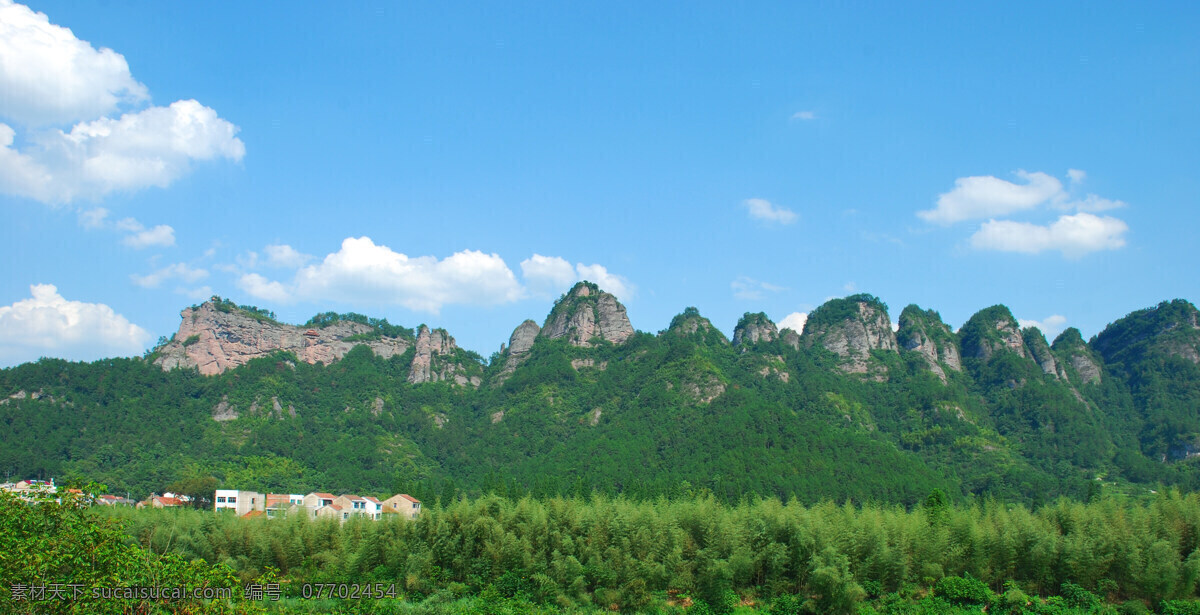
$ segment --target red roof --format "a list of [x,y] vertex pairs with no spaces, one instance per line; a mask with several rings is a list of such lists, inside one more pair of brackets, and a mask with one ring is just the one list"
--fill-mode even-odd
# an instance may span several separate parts
[[162,505],[167,506],[181,506],[183,502],[179,498],[160,496],[156,498]]
[[322,499],[336,499],[337,496],[327,493],[314,493],[310,495],[314,495]]
[[350,494],[345,494],[341,497],[343,497],[351,501],[363,500],[364,498],[361,497],[356,495]]
[[259,511],[255,510],[256,511],[251,511],[242,516],[242,518],[251,518],[261,516],[265,514],[263,511]]
[[377,504],[381,504],[381,502],[376,498],[372,496],[365,496],[361,499],[364,499],[372,502]]
[[420,501],[413,497],[407,494],[399,494],[400,496],[401,497],[415,503],[420,503]]

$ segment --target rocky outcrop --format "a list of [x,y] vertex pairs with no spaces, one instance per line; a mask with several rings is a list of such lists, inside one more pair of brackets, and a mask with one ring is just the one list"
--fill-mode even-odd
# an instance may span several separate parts
[[780,338],[784,345],[791,347],[794,350],[799,350],[801,342],[801,334],[789,328],[785,328],[780,333]]
[[598,286],[589,282],[579,282],[554,305],[539,335],[551,339],[566,338],[572,346],[589,347],[600,341],[621,344],[632,336],[634,332],[623,305],[611,294],[600,290]]
[[886,305],[871,295],[860,294],[842,299],[835,299],[825,303],[810,314],[801,337],[807,347],[818,344],[841,358],[840,369],[848,373],[866,374],[877,368],[877,379],[887,372],[883,365],[872,366],[869,360],[871,351],[880,350],[897,352],[898,345],[895,333],[891,327]]
[[1028,327],[1022,330],[1022,335],[1025,346],[1029,352],[1029,356],[1035,361],[1045,374],[1061,379],[1066,379],[1065,369],[1060,365],[1041,331],[1036,327]]
[[1079,330],[1071,326],[1055,339],[1051,348],[1060,359],[1060,363],[1068,367],[1068,373],[1073,369],[1079,383],[1099,384],[1102,380],[1102,371],[1100,359],[1085,343]]
[[1092,346],[1108,365],[1138,362],[1152,356],[1174,356],[1196,363],[1200,363],[1200,311],[1187,300],[1177,299],[1169,302],[1163,302],[1155,307],[1136,311],[1113,323],[1093,339]]
[[909,305],[902,312],[899,319],[899,328],[896,336],[899,347],[907,351],[914,351],[920,353],[933,373],[943,382],[947,381],[947,371],[962,371],[960,354],[955,336],[935,310],[923,310],[915,305]]
[[760,342],[769,342],[778,338],[779,332],[777,327],[765,314],[766,313],[747,313],[740,319],[735,328],[732,342],[734,346],[744,347],[756,344]]
[[1006,351],[1015,353],[1022,357],[1029,357],[1018,323],[1006,306],[998,305],[984,309],[972,316],[959,332],[963,356],[981,359],[986,362],[998,352]]
[[376,330],[367,325],[352,322],[340,321],[321,328],[306,328],[282,324],[222,303],[209,302],[183,310],[181,324],[172,341],[157,349],[155,363],[165,370],[180,368],[197,368],[202,375],[214,375],[278,351],[290,351],[304,362],[330,364],[340,359],[351,349],[359,344],[369,346],[375,354],[385,358],[404,353],[412,345],[410,340],[398,337],[377,336],[372,339],[354,340],[353,336],[370,337]]
[[501,383],[511,375],[521,363],[527,359],[541,329],[534,320],[524,320],[511,334],[508,345],[501,350],[504,357],[504,364],[502,370],[497,376],[495,382],[497,384]]
[[415,353],[408,376],[408,382],[415,384],[430,382],[451,381],[458,385],[478,386],[481,381],[479,375],[470,373],[471,369],[463,362],[454,340],[444,329],[431,329],[424,325],[419,328],[415,348]]
[[689,307],[673,318],[668,328],[664,333],[690,339],[703,344],[713,344],[726,345],[730,343],[723,333],[714,327],[709,319],[702,317],[696,307]]

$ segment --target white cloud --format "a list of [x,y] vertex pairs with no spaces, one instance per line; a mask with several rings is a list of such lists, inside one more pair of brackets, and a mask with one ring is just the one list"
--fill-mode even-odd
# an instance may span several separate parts
[[187,173],[193,160],[207,160],[222,157],[240,162],[245,152],[244,144],[234,136],[239,128],[217,116],[215,111],[193,100],[173,102],[169,107],[153,107],[115,119],[105,118],[78,124],[68,133],[52,131],[31,136],[32,145],[24,151],[13,149],[12,129],[0,123],[0,162],[13,165],[8,171],[0,171],[0,191],[54,204],[68,203],[81,198],[95,199],[116,191],[131,191],[148,187],[165,187]]
[[264,250],[267,256],[267,264],[273,267],[288,268],[294,269],[304,265],[314,257],[301,253],[290,246],[285,244],[267,245]]
[[237,286],[245,292],[256,298],[281,303],[289,303],[292,299],[291,295],[281,282],[272,281],[257,273],[241,275],[237,282]]
[[97,207],[89,210],[80,211],[78,215],[80,224],[86,229],[96,229],[105,227],[107,217],[110,212],[104,208]]
[[566,260],[560,257],[550,257],[536,254],[520,263],[523,278],[527,286],[532,293],[542,296],[553,296],[564,291],[578,280],[575,268]]
[[1032,327],[1036,327],[1046,336],[1048,340],[1052,340],[1067,327],[1065,327],[1067,320],[1064,316],[1055,314],[1047,317],[1040,321],[1028,319],[1017,319],[1021,328]]
[[116,111],[119,105],[144,102],[149,96],[146,87],[134,79],[123,56],[108,48],[95,49],[88,42],[77,39],[71,30],[51,23],[46,15],[7,0],[0,0],[0,114],[23,124],[65,123],[84,118],[94,118]]
[[168,225],[158,225],[149,229],[134,218],[128,217],[115,222],[110,222],[108,217],[110,212],[106,208],[99,207],[78,212],[79,224],[89,230],[103,229],[119,231],[127,234],[121,239],[121,244],[137,249],[141,249],[149,247],[168,247],[175,244],[174,228]]
[[437,313],[445,304],[498,304],[517,300],[524,295],[512,272],[498,255],[466,250],[440,260],[433,256],[411,257],[375,243],[366,236],[343,240],[340,250],[327,256],[320,262],[300,269],[290,284],[274,282],[252,273],[239,279],[239,287],[256,297],[269,300],[305,300],[325,302],[334,299],[344,302],[400,305],[413,310]]
[[150,229],[144,229],[136,231],[121,240],[124,245],[139,249],[154,246],[163,247],[175,245],[174,229],[168,225],[158,225]]
[[757,300],[762,298],[765,292],[777,292],[785,288],[745,276],[740,276],[730,283],[735,297],[739,299],[752,300]]
[[1087,175],[1085,171],[1077,169],[1068,169],[1067,174],[1072,184],[1082,184],[1085,180]]
[[795,113],[791,116],[791,119],[796,120],[805,120],[803,121],[815,120],[817,116],[814,111],[807,110],[805,111],[799,111]]
[[1017,170],[1016,175],[1027,183],[1020,185],[991,176],[975,176],[956,179],[954,189],[939,196],[936,209],[916,212],[918,216],[931,223],[946,225],[965,220],[1007,215],[1016,212],[1034,208],[1057,198],[1065,197],[1062,184],[1058,179],[1041,172],[1029,173]]
[[798,333],[802,333],[808,317],[808,313],[794,312],[784,317],[777,325],[780,330],[787,329],[791,329]]
[[603,266],[598,264],[586,265],[579,263],[575,266],[580,281],[586,280],[597,284],[603,290],[612,294],[622,301],[627,301],[633,298],[636,289],[625,277],[611,273]]
[[1123,201],[1106,199],[1093,194],[1088,194],[1083,199],[1075,200],[1065,200],[1055,204],[1056,208],[1062,210],[1073,210],[1083,212],[1096,212],[1109,210],[1123,207],[1127,205]]
[[637,290],[625,277],[611,273],[603,266],[599,264],[586,265],[578,262],[573,268],[567,260],[560,257],[544,256],[536,253],[531,257],[520,262],[523,278],[528,289],[532,294],[543,297],[556,295],[566,291],[574,283],[585,280],[596,284],[603,290],[612,294],[622,301],[630,300]]
[[129,276],[135,284],[144,288],[157,288],[164,282],[168,280],[181,280],[188,283],[194,283],[209,276],[207,269],[193,268],[184,263],[174,263],[143,276],[135,275]]
[[55,285],[40,284],[31,286],[31,297],[0,308],[0,364],[11,365],[34,360],[43,356],[53,356],[73,360],[92,360],[113,356],[139,354],[150,340],[150,334],[144,329],[131,323],[107,305],[69,301],[60,296]]
[[773,223],[785,224],[792,224],[798,219],[798,215],[792,211],[783,207],[777,206],[764,199],[753,198],[743,201],[742,205],[748,210],[750,216],[755,219]]
[[977,249],[1037,254],[1043,251],[1059,251],[1067,258],[1077,258],[1094,251],[1119,249],[1125,245],[1123,234],[1129,230],[1127,224],[1118,219],[1106,216],[1099,217],[1086,212],[1073,215],[1064,215],[1052,224],[1045,226],[1024,222],[991,220],[983,224],[970,240],[972,246]]
[[[125,58],[109,49],[95,50],[88,42],[77,39],[70,30],[50,23],[47,17],[9,0],[0,0],[0,115],[22,127],[21,146],[16,146],[16,129],[0,122],[0,192],[53,204],[65,204],[81,199],[97,199],[115,191],[132,191],[148,187],[165,187],[188,172],[193,161],[221,158],[240,161],[246,150],[236,135],[238,128],[195,100],[179,100],[166,107],[154,106],[138,109],[150,99],[146,88],[131,77]],[[69,131],[58,128],[73,123]]]

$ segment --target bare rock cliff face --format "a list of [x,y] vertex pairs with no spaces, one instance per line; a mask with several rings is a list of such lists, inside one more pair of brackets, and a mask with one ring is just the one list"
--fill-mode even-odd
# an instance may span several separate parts
[[960,332],[963,355],[988,361],[998,352],[1013,352],[1022,357],[1029,357],[1019,325],[1006,306],[998,305],[980,311],[971,317]]
[[1031,358],[1037,363],[1044,373],[1058,379],[1066,379],[1066,371],[1058,362],[1040,329],[1033,327],[1029,327],[1023,330],[1023,340]]
[[769,319],[764,313],[746,313],[739,321],[735,328],[732,342],[734,346],[747,346],[762,342],[770,342],[779,337],[779,332],[776,324]]
[[564,298],[559,300],[550,313],[540,334],[550,339],[567,338],[571,346],[590,347],[598,339],[619,345],[635,334],[623,305],[612,295],[602,291],[594,283],[580,282],[574,286]]
[[1069,366],[1077,375],[1079,383],[1099,384],[1102,380],[1102,369],[1100,359],[1085,343],[1079,330],[1071,326],[1055,339],[1052,346],[1052,351],[1059,357],[1061,365]]
[[367,345],[378,355],[385,358],[404,353],[411,342],[402,338],[383,337],[372,340],[347,342],[342,338],[373,332],[367,325],[343,321],[323,328],[308,329],[255,318],[237,309],[219,310],[209,301],[198,307],[183,309],[181,325],[173,340],[160,349],[155,363],[165,370],[194,367],[204,375],[215,375],[280,350],[294,352],[299,359],[308,363],[328,364],[339,360],[356,345]]
[[[842,358],[841,370],[848,373],[866,374],[873,370],[869,360],[871,350],[898,351],[899,346],[884,305],[873,297],[866,295],[856,295],[848,298],[832,300],[821,306],[810,315],[801,337],[808,346],[817,343]],[[886,369],[879,365],[880,372],[876,377],[886,374]]]
[[466,368],[458,362],[457,347],[453,338],[443,329],[431,329],[423,325],[419,329],[415,347],[415,353],[408,377],[410,383],[417,384],[429,382],[452,381],[459,385],[479,386],[481,380],[477,375],[468,376]]
[[502,382],[515,371],[517,367],[527,359],[530,351],[541,329],[534,320],[525,320],[512,333],[508,345],[503,351],[505,358],[504,366],[496,380],[497,385]]
[[914,305],[909,305],[901,313],[897,338],[898,345],[905,350],[919,352],[925,360],[931,370],[943,382],[947,381],[947,370],[962,372],[961,359],[956,339],[950,329],[941,319],[940,315],[932,310],[925,311]]

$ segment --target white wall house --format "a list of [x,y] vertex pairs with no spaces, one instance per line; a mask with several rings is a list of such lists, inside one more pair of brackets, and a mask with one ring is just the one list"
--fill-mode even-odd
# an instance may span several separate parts
[[266,504],[264,495],[260,493],[249,491],[217,489],[214,496],[214,510],[234,510],[237,515],[241,516],[253,511],[264,511]]

